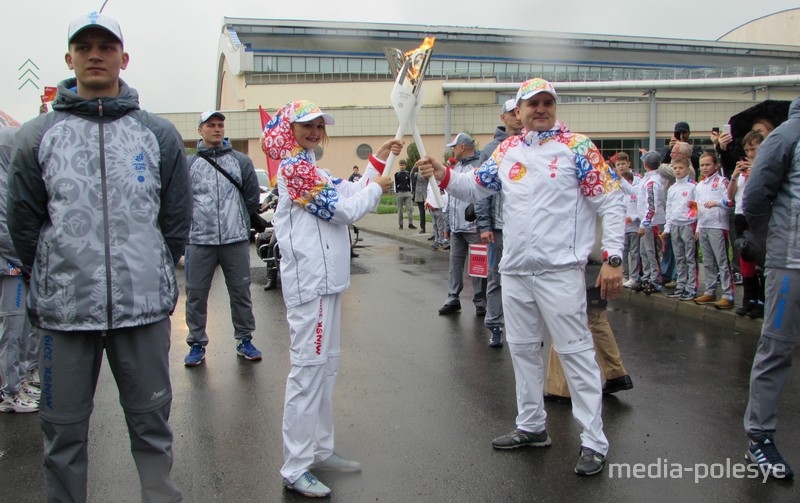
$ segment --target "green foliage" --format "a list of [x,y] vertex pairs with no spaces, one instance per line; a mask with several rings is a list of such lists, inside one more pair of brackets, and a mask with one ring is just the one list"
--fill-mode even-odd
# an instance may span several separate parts
[[420,155],[417,147],[415,143],[411,143],[407,148],[407,165],[410,170],[416,163],[420,159]]

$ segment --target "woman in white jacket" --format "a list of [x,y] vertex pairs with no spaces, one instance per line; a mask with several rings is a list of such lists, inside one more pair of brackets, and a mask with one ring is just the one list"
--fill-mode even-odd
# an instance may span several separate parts
[[347,227],[377,207],[381,195],[391,187],[391,179],[381,175],[389,152],[400,154],[402,143],[396,140],[387,141],[379,149],[375,158],[371,156],[363,177],[355,182],[334,178],[317,166],[313,150],[327,140],[326,125],[334,125],[334,118],[306,99],[286,104],[265,128],[264,149],[271,158],[281,160],[278,172],[278,202],[274,219],[276,235],[282,254],[281,275],[291,339],[290,357],[291,367],[286,386],[283,429],[285,463],[281,470],[284,486],[307,496],[322,497],[329,495],[331,490],[317,479],[310,470],[358,471],[361,464],[346,459],[334,452],[334,437],[332,411],[332,395],[339,369],[341,293],[350,285],[350,247]]

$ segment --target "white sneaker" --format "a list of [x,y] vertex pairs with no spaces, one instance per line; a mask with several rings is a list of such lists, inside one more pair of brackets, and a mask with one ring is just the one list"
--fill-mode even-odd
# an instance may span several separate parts
[[38,400],[41,395],[41,389],[37,386],[33,385],[32,383],[23,381],[23,383],[20,388],[20,392],[24,393],[27,397]]
[[638,286],[638,281],[636,281],[636,280],[632,278],[624,282],[622,286],[625,288],[634,288]]
[[311,470],[327,470],[343,472],[356,472],[361,470],[361,466],[358,462],[349,460],[343,457],[334,451],[329,457],[322,461],[313,464],[308,468]]
[[331,489],[317,479],[311,472],[307,471],[293,483],[289,482],[289,480],[284,478],[283,481],[283,485],[288,489],[294,491],[307,497],[318,498],[328,497],[331,493]]
[[28,372],[25,380],[32,385],[41,388],[41,383],[40,376],[38,367]]
[[26,396],[19,394],[12,396],[3,394],[0,403],[0,412],[32,413],[38,411],[38,402],[29,402]]

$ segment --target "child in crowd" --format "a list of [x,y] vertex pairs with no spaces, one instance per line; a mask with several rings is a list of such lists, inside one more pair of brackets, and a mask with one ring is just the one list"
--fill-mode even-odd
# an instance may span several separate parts
[[286,384],[283,429],[285,463],[281,469],[284,487],[309,497],[326,497],[332,491],[312,474],[311,470],[359,471],[360,463],[346,459],[334,451],[333,407],[332,400],[336,379],[339,372],[340,342],[341,294],[350,284],[350,252],[348,226],[376,208],[382,195],[391,188],[391,179],[381,175],[389,152],[400,154],[402,142],[390,139],[380,147],[375,157],[371,156],[363,177],[353,183],[330,176],[316,165],[314,149],[327,140],[326,125],[334,125],[334,119],[308,100],[301,100],[285,105],[268,124],[264,144],[269,157],[281,161],[278,171],[278,203],[274,219],[276,236],[282,253],[281,274],[291,340],[290,351],[291,368]]
[[[735,208],[734,223],[737,236],[742,236],[745,230],[750,229],[744,215],[743,193],[753,165],[755,163],[757,151],[764,138],[761,132],[752,130],[741,141],[747,158],[738,161],[732,174],[727,193],[727,199],[735,201]],[[751,318],[763,318],[764,310],[765,288],[763,271],[757,264],[746,260],[740,255],[739,259],[743,290],[742,299],[742,306],[736,310],[736,315],[746,315]]]
[[695,240],[695,229],[697,218],[697,204],[695,200],[695,191],[696,183],[690,173],[691,167],[689,158],[674,158],[671,164],[676,180],[674,184],[668,189],[666,207],[666,222],[664,231],[661,235],[662,240],[671,239],[672,247],[676,261],[677,283],[675,290],[666,296],[684,301],[694,300],[697,290],[697,270]]
[[659,236],[659,230],[665,223],[665,206],[663,184],[663,180],[659,170],[661,162],[661,155],[657,152],[648,152],[642,158],[646,172],[638,187],[637,194],[637,213],[640,221],[637,233],[640,238],[640,252],[642,264],[642,275],[640,288],[648,295],[652,293],[660,292],[662,287],[659,253],[661,246]]
[[[718,159],[715,152],[710,150],[703,153],[700,158],[701,181],[696,185],[696,199],[698,208],[697,233],[703,257],[703,268],[705,280],[705,293],[694,300],[698,304],[713,304],[719,309],[729,309],[734,307],[734,299],[733,286],[728,254],[729,209],[732,204],[727,199],[728,180],[719,171]],[[716,297],[717,287],[720,282],[722,289],[722,296],[718,301]]]
[[440,209],[437,205],[436,199],[433,192],[433,184],[427,183],[427,195],[425,200],[425,204],[431,216],[433,225],[432,248],[437,249],[444,248],[449,243],[444,234],[446,229],[446,213],[448,197],[446,193],[443,189],[439,189],[444,207]]
[[636,191],[642,178],[639,174],[633,172],[628,154],[620,151],[614,157],[614,168],[618,177],[627,181],[626,185],[620,185],[626,195],[626,215],[625,234],[623,252],[623,287],[628,288],[638,289],[641,272],[641,265],[638,230],[640,221],[638,216]]

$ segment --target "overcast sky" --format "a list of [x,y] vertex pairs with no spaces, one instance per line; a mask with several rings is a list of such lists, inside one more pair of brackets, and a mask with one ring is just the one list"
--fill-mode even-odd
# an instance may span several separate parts
[[[224,17],[326,20],[515,28],[521,29],[713,40],[751,20],[800,5],[798,0],[699,2],[691,0],[653,1],[649,0],[573,1],[501,0],[385,0],[370,2],[362,0],[308,0],[303,2],[259,0],[109,0],[103,12],[120,22],[131,62],[121,77],[139,91],[142,108],[158,113],[200,111],[214,107],[217,45]],[[1,109],[21,122],[37,115],[43,85],[53,86],[71,75],[64,62],[67,24],[72,17],[99,9],[104,0],[2,0],[3,23],[0,79]],[[20,77],[29,66],[21,67],[29,59],[35,63],[38,89]]]

